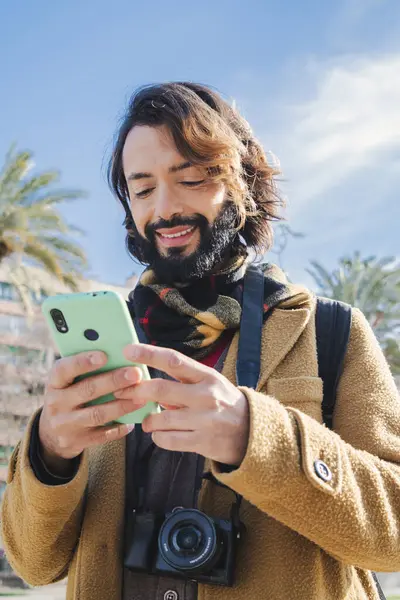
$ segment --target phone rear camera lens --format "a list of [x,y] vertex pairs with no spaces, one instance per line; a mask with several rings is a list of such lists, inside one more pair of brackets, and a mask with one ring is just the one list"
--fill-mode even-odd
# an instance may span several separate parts
[[58,331],[62,333],[66,333],[68,331],[68,327],[65,319],[63,314],[60,310],[56,309],[54,309],[50,311],[51,316],[55,324]]
[[84,337],[90,341],[96,341],[99,337],[99,336],[98,332],[92,329],[88,329],[84,331]]

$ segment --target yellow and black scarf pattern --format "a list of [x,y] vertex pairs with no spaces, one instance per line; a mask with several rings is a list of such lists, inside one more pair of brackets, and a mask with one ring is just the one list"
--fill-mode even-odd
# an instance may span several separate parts
[[[186,285],[167,286],[158,282],[154,272],[149,268],[144,271],[137,285],[129,297],[131,309],[144,331],[149,343],[159,346],[172,348],[199,360],[212,352],[224,333],[237,330],[240,326],[242,297],[243,293],[243,277],[246,266],[240,261],[223,271]],[[259,265],[264,273],[264,313],[266,317],[268,312],[282,301],[293,295],[293,288],[288,286],[280,270],[270,264]]]

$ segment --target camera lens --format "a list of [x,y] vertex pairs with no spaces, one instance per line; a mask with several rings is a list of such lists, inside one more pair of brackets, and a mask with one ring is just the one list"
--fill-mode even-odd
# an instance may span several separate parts
[[207,572],[216,564],[221,554],[223,544],[212,519],[197,509],[181,509],[172,513],[164,522],[160,530],[158,542],[160,554],[167,563],[173,568],[180,571]]
[[92,341],[96,341],[99,337],[99,336],[98,332],[92,329],[88,329],[84,331],[84,337],[89,340]]
[[56,309],[54,309],[50,311],[51,316],[56,326],[57,330],[61,332],[61,333],[65,333],[68,331],[68,327],[65,319],[63,314],[60,310]]
[[197,527],[193,526],[186,526],[179,529],[175,532],[173,539],[174,546],[176,547],[177,551],[188,552],[192,553],[198,550],[200,546],[202,539],[202,533]]

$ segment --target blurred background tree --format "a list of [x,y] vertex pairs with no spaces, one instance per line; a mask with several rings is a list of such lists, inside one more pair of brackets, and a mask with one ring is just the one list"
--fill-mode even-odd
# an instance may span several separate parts
[[374,256],[362,258],[359,252],[355,252],[353,256],[346,256],[340,259],[338,267],[331,272],[316,261],[311,262],[312,268],[307,270],[317,284],[319,295],[345,302],[360,309],[368,320],[377,338],[392,369],[393,375],[400,375],[400,262],[393,257],[384,257],[380,259]]
[[295,231],[285,222],[281,222],[274,225],[274,243],[271,252],[277,256],[277,261],[280,267],[284,270],[283,259],[283,255],[288,245],[290,238],[295,239],[300,239],[305,237],[303,233]]
[[0,174],[0,262],[7,258],[14,257],[16,270],[23,261],[42,266],[59,280],[75,289],[77,280],[83,273],[87,266],[87,260],[83,249],[70,238],[73,234],[82,233],[80,229],[67,223],[57,207],[62,203],[84,197],[86,194],[80,190],[54,190],[52,185],[60,179],[57,171],[48,171],[33,175],[29,174],[33,166],[32,153],[28,151],[18,151],[12,145],[5,158],[5,162]]
[[33,154],[28,151],[17,151],[15,146],[11,146],[0,169],[0,254],[1,276],[0,285],[15,292],[17,296],[1,296],[2,307],[0,314],[0,463],[8,460],[9,456],[22,433],[32,412],[40,406],[48,371],[54,362],[55,352],[49,332],[40,313],[40,305],[45,296],[79,289],[88,264],[84,250],[72,238],[77,234],[82,233],[80,229],[67,223],[60,211],[60,204],[85,197],[85,191],[55,188],[60,174],[56,171],[33,172]]

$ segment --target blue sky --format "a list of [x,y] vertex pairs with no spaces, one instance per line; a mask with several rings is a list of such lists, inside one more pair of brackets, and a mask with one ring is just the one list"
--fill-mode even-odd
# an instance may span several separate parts
[[91,275],[111,283],[120,283],[138,267],[128,258],[124,246],[123,215],[107,188],[103,172],[116,127],[131,92],[139,85],[168,80],[192,80],[211,84],[236,102],[267,149],[279,157],[284,176],[283,190],[288,199],[287,217],[292,228],[306,234],[306,238],[289,242],[284,265],[294,280],[311,282],[304,270],[311,258],[333,267],[340,256],[358,249],[365,255],[400,255],[399,229],[400,211],[400,3],[395,0],[339,0],[335,3],[313,0],[272,2],[268,0],[204,0],[200,3],[120,0],[72,0],[62,3],[46,0],[1,2],[0,157],[13,141],[35,152],[36,169],[58,168],[62,173],[61,186],[87,189],[90,197],[62,209],[69,221],[82,227],[88,233],[82,241],[91,262]]

